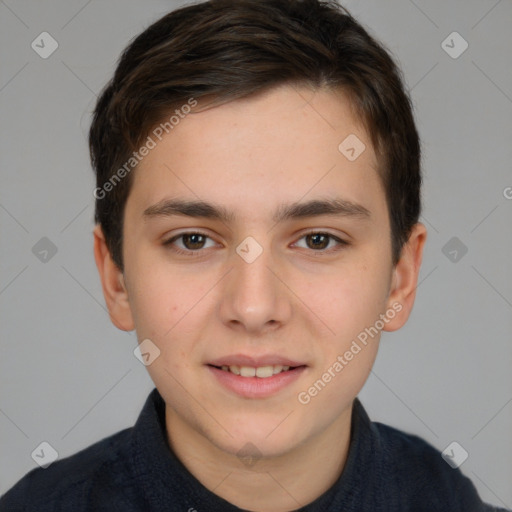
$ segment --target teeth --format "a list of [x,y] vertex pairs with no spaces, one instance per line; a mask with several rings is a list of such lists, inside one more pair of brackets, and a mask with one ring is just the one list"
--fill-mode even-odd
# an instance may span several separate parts
[[255,372],[257,377],[264,378],[271,377],[273,374],[273,366],[265,366],[261,367],[258,367]]
[[239,366],[234,365],[228,366],[224,365],[220,367],[224,371],[229,371],[235,375],[239,375],[243,377],[252,377],[267,378],[277,374],[283,371],[288,371],[290,368],[290,366],[277,365],[270,365],[254,368],[255,367]]
[[283,366],[281,365],[275,365],[273,368],[273,373],[274,375],[279,373],[283,370]]
[[241,366],[240,369],[240,375],[243,377],[252,377],[256,376],[256,368]]

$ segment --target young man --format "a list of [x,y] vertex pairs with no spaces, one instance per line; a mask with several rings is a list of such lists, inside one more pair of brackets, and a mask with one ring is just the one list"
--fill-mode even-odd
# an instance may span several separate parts
[[47,468],[31,471],[0,500],[0,510],[145,511],[415,511],[485,511],[493,508],[482,503],[471,481],[444,461],[440,453],[422,439],[370,421],[357,397],[375,361],[381,330],[395,331],[404,325],[412,309],[427,230],[418,220],[420,212],[420,146],[408,96],[393,60],[348,13],[333,2],[270,0],[211,1],[175,10],[148,28],[124,51],[114,77],[98,100],[90,133],[91,160],[97,174],[95,256],[111,320],[120,330],[137,330],[141,356],[156,386],[135,425]]

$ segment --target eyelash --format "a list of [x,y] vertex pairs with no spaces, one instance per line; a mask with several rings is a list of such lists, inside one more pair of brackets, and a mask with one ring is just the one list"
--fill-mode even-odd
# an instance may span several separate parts
[[[175,241],[187,235],[199,235],[211,239],[211,237],[205,233],[198,231],[190,231],[181,233],[163,242],[163,246],[168,247],[177,254],[192,257],[200,256],[204,249],[190,250],[185,250],[177,248],[172,245]],[[321,250],[308,249],[316,253],[322,254],[325,253],[329,254],[341,250],[342,248],[350,245],[350,243],[335,236],[327,232],[321,231],[310,231],[302,235],[299,240],[311,235],[325,235],[339,244],[338,248],[332,249],[319,249]]]

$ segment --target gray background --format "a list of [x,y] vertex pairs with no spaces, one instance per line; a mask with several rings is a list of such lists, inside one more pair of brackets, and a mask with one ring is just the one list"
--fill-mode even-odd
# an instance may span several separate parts
[[[43,441],[49,442],[63,458],[133,423],[153,385],[143,365],[134,357],[135,335],[119,331],[109,322],[92,253],[93,175],[89,165],[86,138],[95,97],[112,73],[117,57],[133,35],[182,2],[119,0],[28,1],[0,0],[0,113],[2,124],[0,143],[2,182],[0,193],[1,250],[0,301],[1,314],[0,401],[0,495],[36,465],[30,454]],[[473,480],[485,501],[512,508],[512,342],[512,286],[511,257],[512,185],[512,2],[508,0],[396,1],[369,0],[344,2],[354,15],[393,52],[401,65],[414,102],[424,152],[424,216],[429,233],[415,309],[406,327],[395,333],[384,333],[377,363],[360,397],[372,418],[424,437],[442,451],[455,440],[470,454],[460,469]],[[42,31],[48,31],[60,46],[51,56],[43,60],[30,46]],[[456,30],[470,45],[458,58],[452,58],[441,45]],[[44,255],[45,237],[52,241],[58,252]],[[461,50],[461,39],[447,40],[453,51]]]

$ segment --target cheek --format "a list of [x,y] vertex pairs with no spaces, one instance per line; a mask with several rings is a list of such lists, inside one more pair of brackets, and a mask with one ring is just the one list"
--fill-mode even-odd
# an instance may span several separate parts
[[308,387],[302,390],[299,400],[301,404],[314,400],[318,407],[325,410],[327,415],[333,419],[359,392],[369,376],[377,354],[381,330],[381,326],[377,323],[385,308],[386,288],[387,279],[382,279],[382,272],[376,268],[361,266],[360,271],[325,281],[324,286],[325,293],[312,308],[317,308],[319,315],[329,327],[330,332],[319,340],[316,346],[317,365],[312,373]]
[[340,271],[335,275],[323,280],[323,292],[322,297],[318,293],[317,298],[319,314],[341,339],[357,336],[358,332],[374,323],[379,316],[384,311],[388,290],[388,280],[387,271],[383,265],[368,262],[353,265],[349,271]]
[[162,272],[154,265],[146,264],[139,266],[132,267],[132,275],[136,277],[130,284],[129,295],[130,305],[135,322],[136,330],[140,339],[145,338],[150,338],[158,344],[163,342],[165,338],[169,336],[168,331],[184,316],[191,292],[187,286],[169,272]]
[[130,282],[131,286],[129,290],[130,304],[139,341],[148,338],[160,348],[164,360],[169,364],[183,366],[191,356],[196,347],[196,337],[212,314],[212,294],[208,292],[213,288],[219,279],[216,274],[202,271],[186,272],[154,261],[134,265],[130,270],[135,279]]

